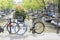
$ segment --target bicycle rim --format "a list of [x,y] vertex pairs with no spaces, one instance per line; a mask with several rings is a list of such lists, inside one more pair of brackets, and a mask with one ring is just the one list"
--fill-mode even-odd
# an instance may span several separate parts
[[[27,32],[27,27],[25,25],[21,24],[20,25],[19,24],[20,28],[19,32],[15,33],[18,35],[22,35],[25,34],[26,30]],[[15,29],[15,31],[16,31],[16,30]]]
[[[19,32],[20,28],[18,24],[16,23],[11,23],[12,26],[10,27],[11,26],[7,26],[7,29],[10,34],[17,34],[15,33]],[[15,28],[15,26],[16,26],[16,27]],[[10,30],[10,28],[11,28],[11,29]]]
[[42,34],[40,33],[44,32],[45,26],[42,22],[36,22],[34,25],[35,29],[34,27],[36,33],[38,34]]

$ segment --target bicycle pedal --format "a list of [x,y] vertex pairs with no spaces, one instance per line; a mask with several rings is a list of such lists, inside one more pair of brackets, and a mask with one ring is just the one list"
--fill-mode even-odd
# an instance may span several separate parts
[[35,34],[36,33],[35,30],[32,30],[32,33]]
[[32,31],[33,34],[36,33],[34,28]]

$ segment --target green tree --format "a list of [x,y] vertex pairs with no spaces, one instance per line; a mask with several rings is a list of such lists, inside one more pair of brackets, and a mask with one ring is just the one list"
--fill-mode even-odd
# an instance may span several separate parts
[[39,8],[43,7],[43,5],[42,0],[24,0],[23,5],[26,9],[30,9],[31,8],[35,10],[35,9],[39,9]]
[[13,0],[0,0],[0,11],[2,9],[9,8],[13,8],[14,4],[13,6]]
[[58,11],[60,14],[60,0],[58,0]]
[[[31,8],[35,10],[35,9],[39,9],[45,7],[49,5],[48,3],[53,1],[53,0],[23,0],[23,6],[27,9]],[[56,0],[54,0],[54,1],[55,4]]]

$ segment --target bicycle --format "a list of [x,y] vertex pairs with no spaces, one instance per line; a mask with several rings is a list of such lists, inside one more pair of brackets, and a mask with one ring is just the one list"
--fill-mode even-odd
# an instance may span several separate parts
[[[18,24],[20,28],[18,32],[15,34],[20,35],[26,34],[25,33],[27,30],[27,26],[25,24],[23,17],[21,16],[19,17],[18,15],[18,19],[17,17],[15,24],[16,22]],[[16,26],[13,27],[15,27],[14,30],[16,33]],[[22,25],[24,26],[21,26]]]
[[[4,20],[8,20],[6,24],[7,25],[4,25],[2,29],[4,30],[5,26],[6,27],[8,32],[10,33],[8,34],[15,34],[19,31],[20,27],[19,27],[18,23],[14,22],[13,23],[11,18],[8,19],[1,19]],[[15,30],[17,31],[14,31],[14,26],[16,27]],[[17,28],[18,28],[18,29],[17,30]],[[12,30],[13,30],[13,31],[12,32]],[[2,32],[3,32],[3,31],[2,30]]]
[[[30,32],[31,30],[34,35],[34,33],[41,34],[43,31],[44,33],[45,25],[40,21],[36,21],[36,20],[41,18],[38,17],[34,17],[32,18],[28,18],[33,20],[32,23],[32,28],[30,28]],[[21,23],[23,24],[23,27],[21,28],[19,29],[21,30],[16,33],[16,34],[21,35],[25,34],[26,30],[27,32],[27,27],[25,23],[25,22],[18,22],[17,20],[17,23],[19,23],[18,25],[21,27],[20,25],[19,25]],[[36,25],[38,24],[41,25],[37,27]],[[35,16],[35,14],[31,15],[34,16]],[[14,29],[16,32],[15,28]],[[22,31],[23,29],[23,33]],[[21,18],[22,18],[22,17],[21,16]],[[40,31],[40,29],[41,29],[41,30]],[[21,32],[22,32],[22,33],[21,34]]]
[[[45,26],[43,22],[41,21],[42,15],[40,18],[39,14],[33,14],[33,16],[36,18],[33,18],[33,21],[35,21],[34,25],[33,29],[34,27],[35,33],[40,34],[44,32]],[[34,16],[36,15],[37,17]]]

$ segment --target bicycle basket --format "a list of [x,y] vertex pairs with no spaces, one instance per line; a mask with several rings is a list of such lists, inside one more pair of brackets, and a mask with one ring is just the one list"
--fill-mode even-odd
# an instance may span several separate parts
[[18,22],[24,22],[24,20],[23,16],[18,16],[17,19]]

